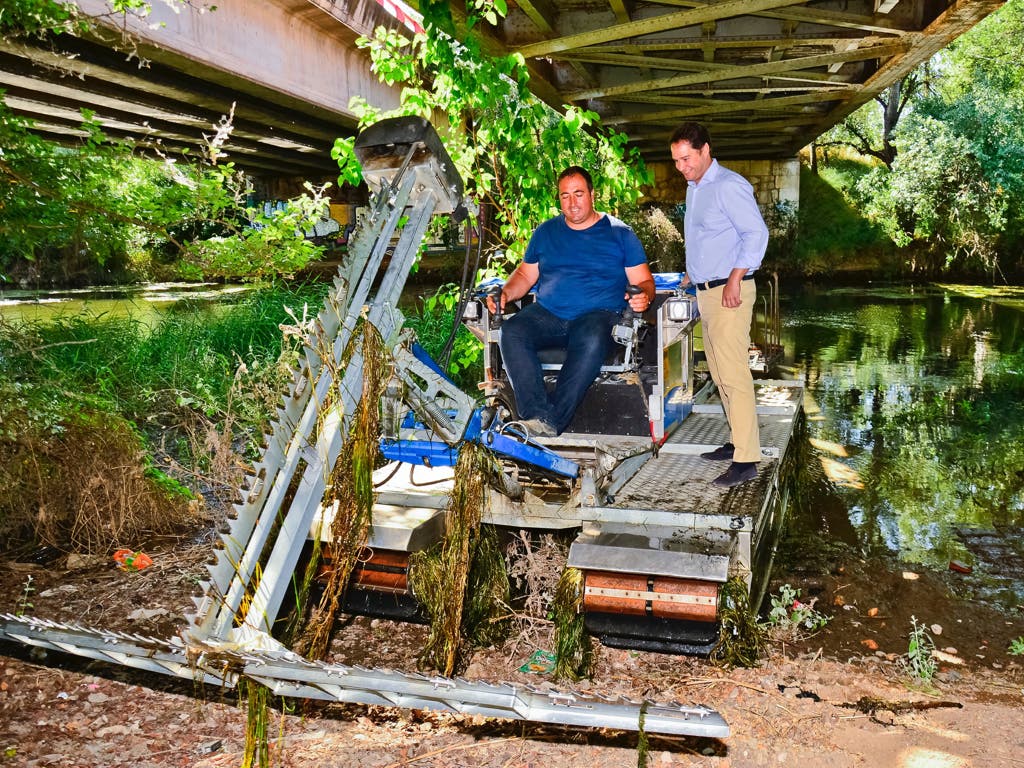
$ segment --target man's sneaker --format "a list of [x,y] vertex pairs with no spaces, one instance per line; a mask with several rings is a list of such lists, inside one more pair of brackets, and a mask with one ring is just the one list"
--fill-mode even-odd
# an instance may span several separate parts
[[716,461],[732,461],[735,449],[731,442],[727,442],[726,444],[709,452],[700,453],[701,458]]
[[540,418],[521,420],[517,422],[527,430],[529,436],[546,437],[555,437],[558,433],[554,427],[544,420]]
[[716,478],[713,482],[717,486],[729,488],[756,478],[758,473],[757,464],[753,462],[733,462],[725,473]]

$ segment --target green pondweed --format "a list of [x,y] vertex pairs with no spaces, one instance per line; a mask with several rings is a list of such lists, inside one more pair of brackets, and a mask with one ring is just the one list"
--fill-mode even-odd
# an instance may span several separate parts
[[719,596],[720,633],[718,641],[710,653],[710,659],[716,664],[729,669],[736,667],[754,668],[766,650],[768,635],[767,628],[757,620],[757,612],[751,609],[749,602],[749,591],[744,578],[733,576],[722,586]]
[[1019,656],[1024,655],[1024,636],[1020,636],[1012,640],[1007,651],[1009,655]]
[[937,663],[932,654],[935,647],[933,638],[924,625],[918,623],[915,616],[911,616],[912,628],[909,636],[908,651],[902,660],[907,672],[915,683],[930,685],[937,670]]
[[780,587],[777,595],[770,595],[771,607],[767,620],[767,625],[778,633],[793,635],[808,635],[819,632],[832,618],[814,609],[816,598],[805,603],[799,600],[801,592],[787,583]]

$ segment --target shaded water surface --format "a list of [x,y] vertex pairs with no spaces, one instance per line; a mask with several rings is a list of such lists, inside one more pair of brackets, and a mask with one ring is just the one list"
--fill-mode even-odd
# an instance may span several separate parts
[[791,523],[797,532],[852,545],[865,554],[893,554],[908,563],[935,569],[969,569],[963,580],[975,596],[1007,607],[1024,605],[1024,289],[986,289],[964,286],[871,288],[814,288],[803,285],[790,290],[783,303],[784,343],[795,372],[807,378],[809,447],[800,484],[801,501]]
[[91,317],[129,317],[151,328],[166,311],[183,301],[216,302],[239,293],[251,290],[249,286],[206,283],[163,283],[117,287],[100,287],[47,291],[10,289],[0,291],[0,317],[9,322],[48,322],[58,317],[86,316]]

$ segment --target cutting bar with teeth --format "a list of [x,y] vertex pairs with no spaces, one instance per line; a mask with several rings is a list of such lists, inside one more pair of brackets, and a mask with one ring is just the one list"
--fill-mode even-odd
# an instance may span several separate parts
[[233,687],[241,676],[260,682],[278,696],[440,711],[546,723],[634,731],[642,728],[646,733],[721,738],[729,736],[729,727],[718,712],[703,706],[671,702],[665,703],[507,683],[496,684],[423,674],[310,661],[281,647],[274,649],[248,648],[227,643],[189,642],[179,638],[163,639],[10,615],[0,615],[0,639],[205,683]]

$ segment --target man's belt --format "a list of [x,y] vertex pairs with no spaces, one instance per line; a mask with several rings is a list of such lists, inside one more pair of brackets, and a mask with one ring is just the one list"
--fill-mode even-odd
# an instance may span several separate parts
[[[704,282],[694,283],[697,288],[703,290],[711,289],[725,285],[728,281],[727,277],[721,279],[717,279]],[[754,279],[756,273],[748,273],[743,276],[742,280],[749,280]]]

